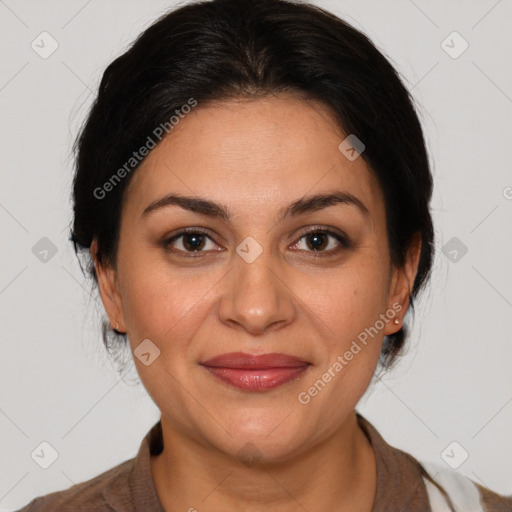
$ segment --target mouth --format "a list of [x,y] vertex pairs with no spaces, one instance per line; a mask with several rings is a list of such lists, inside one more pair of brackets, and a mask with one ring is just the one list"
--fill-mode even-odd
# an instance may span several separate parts
[[260,355],[253,355],[239,352],[223,354],[200,363],[210,374],[223,382],[240,389],[252,391],[261,391],[273,389],[302,376],[311,363],[294,356],[278,353],[272,353]]

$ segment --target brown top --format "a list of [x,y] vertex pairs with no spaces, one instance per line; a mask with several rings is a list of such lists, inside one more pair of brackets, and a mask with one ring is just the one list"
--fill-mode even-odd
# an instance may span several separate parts
[[[160,502],[152,476],[150,465],[150,454],[159,454],[163,449],[163,440],[160,420],[148,432],[141,443],[137,456],[89,480],[62,491],[57,491],[35,499],[17,512],[50,512],[84,511],[109,512],[165,512]],[[362,416],[356,412],[358,422],[372,444],[376,456],[377,474],[377,490],[372,512],[432,512],[427,491],[422,475],[422,465],[410,455],[387,444],[372,424]],[[476,484],[485,512],[512,512],[512,499],[501,496],[488,489]]]

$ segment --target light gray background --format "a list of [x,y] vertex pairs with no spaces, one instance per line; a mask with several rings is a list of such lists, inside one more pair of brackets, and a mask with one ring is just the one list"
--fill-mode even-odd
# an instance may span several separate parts
[[[0,0],[0,32],[3,60],[0,73],[1,147],[0,223],[1,227],[0,306],[2,346],[0,365],[0,429],[1,433],[0,510],[16,510],[34,497],[84,481],[135,455],[144,434],[158,420],[159,412],[137,380],[135,369],[121,380],[103,350],[98,323],[103,312],[95,293],[92,297],[67,238],[71,212],[69,198],[72,175],[71,145],[108,63],[125,49],[135,36],[174,3],[169,1],[41,1]],[[458,471],[501,493],[512,494],[512,343],[510,331],[512,316],[512,187],[509,152],[512,121],[512,69],[510,65],[512,5],[511,0],[447,1],[408,0],[368,1],[317,1],[361,29],[393,60],[419,103],[434,169],[435,193],[432,205],[437,237],[437,253],[431,287],[418,305],[409,351],[400,365],[368,391],[358,409],[376,426],[387,441],[422,460],[445,464],[440,454],[455,440],[470,454]],[[53,465],[44,471],[29,456],[42,441],[48,441],[60,455]],[[30,46],[42,31],[48,31],[60,47],[44,60]],[[440,45],[455,30],[469,43],[469,48],[455,60]],[[42,237],[49,237],[58,252],[44,264],[31,250]],[[440,250],[455,236],[469,249],[453,263]],[[460,48],[460,41],[448,39],[453,52]]]

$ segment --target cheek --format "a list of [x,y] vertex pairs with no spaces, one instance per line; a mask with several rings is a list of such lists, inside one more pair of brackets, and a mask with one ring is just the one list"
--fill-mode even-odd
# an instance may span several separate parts
[[123,310],[128,331],[133,338],[153,338],[161,340],[165,334],[185,316],[195,295],[193,285],[185,286],[183,278],[178,275],[172,276],[167,267],[142,251],[124,252],[131,255],[118,263],[123,285]]
[[174,355],[187,347],[208,314],[216,284],[222,275],[217,272],[178,268],[173,266],[163,258],[150,251],[134,248],[129,257],[120,264],[123,284],[123,310],[131,344],[136,345],[146,338],[153,340],[162,350],[166,347],[171,347]]
[[139,279],[131,279],[130,286],[127,292],[127,298],[123,302],[127,326],[130,332],[145,337],[154,338],[163,341],[173,336],[177,330],[182,331],[185,325],[189,324],[200,311],[200,300],[203,293],[196,292],[186,285],[183,279],[172,279],[160,277],[153,279],[151,275],[146,274]]
[[386,276],[381,267],[373,263],[373,260],[354,257],[354,261],[350,265],[342,266],[328,273],[296,283],[300,291],[300,295],[309,308],[331,333],[330,338],[337,338],[337,344],[349,342],[366,328],[374,325],[380,314],[385,312],[387,301]]

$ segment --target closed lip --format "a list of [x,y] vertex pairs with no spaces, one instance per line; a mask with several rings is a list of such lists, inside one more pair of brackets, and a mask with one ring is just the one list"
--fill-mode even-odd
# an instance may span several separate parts
[[295,368],[309,365],[310,363],[295,356],[281,353],[270,353],[259,355],[255,355],[239,352],[232,352],[219,355],[199,363],[204,366],[215,368],[247,369],[256,370],[265,370],[275,368]]

